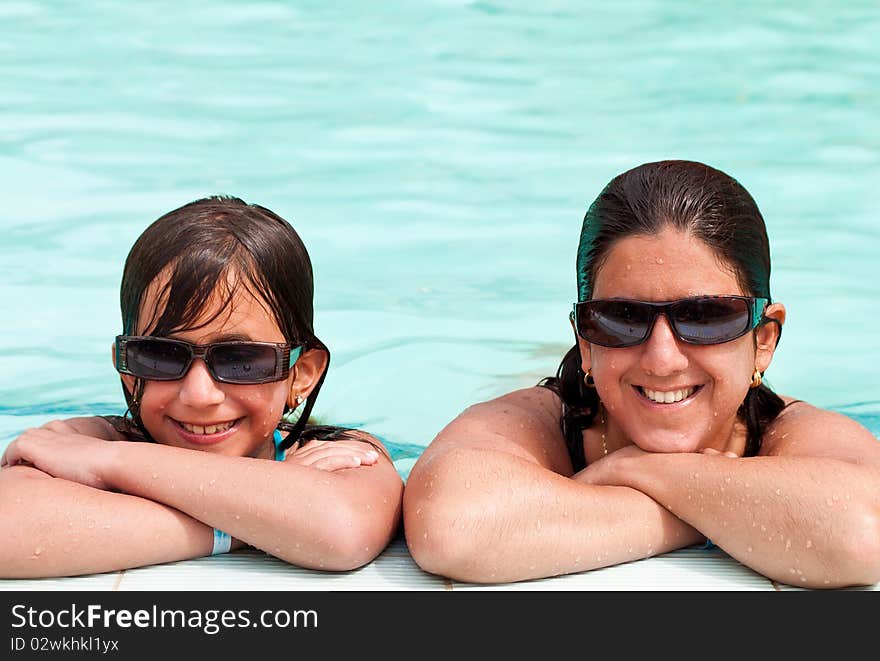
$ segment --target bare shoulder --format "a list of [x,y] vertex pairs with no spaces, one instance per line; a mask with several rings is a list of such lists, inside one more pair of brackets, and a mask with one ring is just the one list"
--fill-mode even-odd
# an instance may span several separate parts
[[559,396],[548,388],[532,387],[514,391],[494,399],[468,407],[442,430],[426,451],[432,454],[452,449],[465,448],[508,452],[561,473],[571,468],[560,424],[562,408]]
[[761,455],[774,456],[808,456],[833,458],[856,463],[880,466],[880,441],[865,427],[846,415],[814,406],[806,402],[784,398],[787,406],[767,429],[762,442]]

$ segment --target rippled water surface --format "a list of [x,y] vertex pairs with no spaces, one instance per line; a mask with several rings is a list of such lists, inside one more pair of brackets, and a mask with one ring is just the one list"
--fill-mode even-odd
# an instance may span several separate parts
[[789,321],[768,378],[778,391],[846,412],[880,435],[877,315],[880,244],[876,197],[880,171],[880,10],[875,3],[695,3],[619,2],[597,9],[578,2],[514,3],[458,2],[241,2],[204,3],[14,2],[0,4],[0,170],[4,194],[0,259],[0,446],[24,428],[55,416],[124,410],[118,380],[110,361],[110,342],[120,328],[116,298],[124,256],[142,228],[164,212],[205,194],[228,193],[267,206],[292,221],[309,248],[316,270],[316,331],[332,350],[332,368],[315,412],[325,420],[362,425],[394,443],[401,458],[425,445],[463,407],[551,374],[572,338],[566,315],[575,296],[574,259],[579,226],[587,205],[612,176],[641,162],[672,157],[705,161],[734,175],[751,191],[765,215],[771,239],[774,297],[788,305]]

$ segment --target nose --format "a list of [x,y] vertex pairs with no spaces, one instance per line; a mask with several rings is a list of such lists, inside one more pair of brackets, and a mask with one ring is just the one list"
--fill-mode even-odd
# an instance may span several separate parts
[[642,349],[640,361],[642,369],[647,373],[656,376],[667,376],[686,370],[689,363],[687,355],[682,351],[681,343],[676,337],[665,315],[661,314],[656,319],[653,327],[647,340],[641,345]]
[[195,358],[189,369],[181,380],[178,398],[183,404],[195,408],[199,408],[221,404],[225,398],[225,393],[220,384],[213,379],[203,359]]

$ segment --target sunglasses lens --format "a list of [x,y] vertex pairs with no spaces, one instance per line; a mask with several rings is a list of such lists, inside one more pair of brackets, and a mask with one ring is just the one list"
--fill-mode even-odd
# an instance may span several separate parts
[[729,341],[742,335],[750,329],[751,311],[748,301],[744,299],[718,297],[686,300],[676,303],[670,314],[678,334],[686,341],[695,344],[716,344]]
[[608,347],[616,348],[636,345],[645,339],[650,329],[653,318],[653,308],[635,302],[608,300],[595,300],[577,305],[577,328],[580,335],[589,342]]
[[212,347],[209,352],[208,361],[215,378],[226,382],[243,384],[260,382],[273,379],[276,375],[277,355],[275,347],[262,345],[239,343],[240,344],[219,345]]
[[127,342],[126,349],[126,360],[127,366],[131,373],[140,378],[159,380],[177,379],[183,375],[189,363],[191,355],[187,346],[168,341],[154,340],[136,340]]

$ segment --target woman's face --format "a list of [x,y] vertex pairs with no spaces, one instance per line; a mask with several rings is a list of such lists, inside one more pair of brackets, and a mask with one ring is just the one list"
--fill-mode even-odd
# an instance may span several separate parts
[[[648,339],[640,345],[626,348],[608,348],[590,344],[579,337],[583,370],[591,369],[598,393],[611,419],[626,437],[644,450],[656,452],[694,452],[709,447],[742,453],[743,447],[730,447],[737,410],[747,394],[756,367],[763,372],[769,364],[775,345],[775,324],[765,324],[759,332],[757,352],[754,332],[718,345],[691,345],[676,338],[665,316],[659,315]],[[699,295],[744,295],[733,272],[722,264],[706,244],[691,235],[668,228],[655,236],[633,236],[621,240],[612,247],[596,274],[593,298],[621,298],[655,302],[668,301]],[[689,396],[669,404],[654,401],[658,394],[676,391]],[[784,321],[784,307],[775,304],[768,314],[778,311]]]
[[[148,432],[159,443],[231,456],[273,457],[273,432],[282,416],[285,403],[297,394],[295,379],[299,360],[286,379],[272,383],[249,385],[221,383],[213,379],[203,359],[195,359],[186,374],[177,381],[146,381],[140,404],[141,419]],[[237,287],[229,305],[216,316],[221,297],[215,292],[208,307],[193,325],[196,329],[174,333],[168,337],[196,344],[206,344],[227,340],[238,340],[282,343],[286,341],[277,323],[263,301],[254,297],[244,287]],[[158,319],[156,295],[158,286],[151,286],[144,297],[140,319]],[[133,387],[133,378],[124,376],[129,392]],[[141,335],[151,333],[148,327],[137,329]]]

